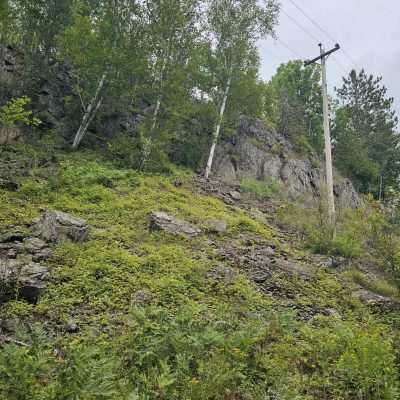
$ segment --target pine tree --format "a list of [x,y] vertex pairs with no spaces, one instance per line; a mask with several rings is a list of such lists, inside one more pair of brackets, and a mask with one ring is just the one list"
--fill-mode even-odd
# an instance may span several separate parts
[[380,197],[386,185],[397,185],[397,178],[400,172],[399,167],[400,155],[398,149],[399,138],[395,130],[397,126],[398,120],[393,109],[393,98],[388,96],[386,87],[381,82],[383,78],[369,75],[362,69],[358,74],[353,69],[348,77],[344,78],[342,87],[336,89],[339,102],[336,114],[333,133],[334,139],[334,153],[338,168],[354,180],[358,189],[364,192],[371,192]]

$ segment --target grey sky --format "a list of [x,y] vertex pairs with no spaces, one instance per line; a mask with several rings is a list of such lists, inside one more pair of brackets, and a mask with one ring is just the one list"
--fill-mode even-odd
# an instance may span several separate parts
[[[294,0],[307,14],[321,25],[344,48],[345,52],[351,56],[353,62],[341,51],[337,52],[334,58],[328,61],[328,77],[331,94],[334,86],[340,85],[341,77],[345,74],[342,67],[348,71],[353,67],[364,67],[367,73],[381,75],[390,95],[395,98],[396,109],[400,115],[400,0]],[[280,63],[293,59],[299,58],[298,55],[303,55],[304,59],[312,58],[318,55],[319,50],[317,42],[298,27],[284,12],[294,19],[315,37],[322,41],[327,49],[333,47],[334,43],[314,26],[289,0],[281,0],[282,10],[277,33],[279,41],[268,39],[260,43],[260,51],[262,59],[261,76],[267,80],[273,75]],[[282,42],[293,50],[296,54],[285,48]]]

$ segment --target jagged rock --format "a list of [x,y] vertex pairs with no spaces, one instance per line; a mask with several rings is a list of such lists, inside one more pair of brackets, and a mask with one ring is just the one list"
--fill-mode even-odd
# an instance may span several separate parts
[[43,265],[24,259],[23,257],[15,259],[9,259],[1,257],[0,260],[0,274],[2,285],[2,289],[0,292],[0,301],[4,301],[8,300],[8,297],[17,294],[26,300],[31,303],[36,303],[40,294],[46,286],[46,280],[49,274],[49,269]]
[[384,296],[377,294],[365,289],[361,289],[353,293],[353,296],[359,299],[363,303],[369,306],[384,309],[388,308],[389,310],[395,306],[399,307],[400,306],[399,302],[389,297]]
[[241,194],[237,191],[230,191],[229,194],[232,199],[236,201],[240,201],[241,199]]
[[[236,185],[244,178],[251,178],[263,181],[274,181],[279,183],[282,191],[292,198],[298,198],[308,194],[313,196],[321,194],[323,183],[323,171],[319,164],[321,164],[316,156],[311,161],[307,158],[303,159],[295,152],[293,146],[286,137],[266,128],[262,121],[243,117],[240,122],[237,135],[234,141],[222,143],[217,147],[213,170],[216,177],[227,183]],[[334,190],[338,207],[357,207],[360,203],[360,199],[349,179],[337,178]]]
[[264,294],[271,297],[276,296],[283,298],[293,298],[296,296],[287,285],[287,281],[300,279],[304,281],[309,281],[313,279],[313,270],[306,264],[299,261],[290,259],[289,256],[281,252],[277,253],[272,246],[260,244],[248,243],[245,241],[241,244],[229,244],[219,249],[219,255],[222,262],[237,268],[244,272],[252,282],[253,282],[262,290]]
[[57,211],[47,211],[44,215],[35,222],[32,228],[32,233],[37,236],[28,236],[28,233],[14,229],[0,235],[0,302],[5,302],[17,295],[32,303],[36,303],[41,293],[46,287],[49,272],[48,268],[40,263],[50,257],[51,252],[48,243],[65,239],[69,239],[75,241],[81,241],[87,238],[88,228],[85,221]]
[[0,319],[0,332],[13,333],[15,333],[19,327],[20,325],[20,321],[17,319]]
[[163,212],[152,212],[150,216],[150,230],[160,230],[168,232],[174,235],[179,235],[184,236],[190,238],[194,237],[200,234],[201,230],[183,221],[181,221]]
[[6,243],[21,242],[25,239],[27,235],[24,232],[16,230],[16,231],[11,230],[11,231],[4,233],[0,234],[0,243]]
[[227,225],[225,221],[221,220],[208,220],[210,221],[206,221],[205,226],[207,231],[211,233],[215,233],[220,234],[225,233],[227,229]]
[[57,242],[63,240],[70,240],[74,242],[81,242],[87,239],[89,231],[89,229],[86,221],[68,214],[58,211],[46,211],[38,221],[34,225],[32,229],[35,235],[48,242]]

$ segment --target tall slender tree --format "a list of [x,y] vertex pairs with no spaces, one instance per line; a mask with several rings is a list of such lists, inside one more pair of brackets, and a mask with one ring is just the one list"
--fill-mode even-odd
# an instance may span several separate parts
[[160,112],[168,110],[171,115],[171,99],[175,102],[172,108],[176,109],[172,113],[176,112],[181,102],[188,101],[186,88],[189,81],[189,72],[191,65],[191,57],[201,30],[200,20],[201,16],[200,0],[154,0],[145,2],[144,10],[145,22],[145,43],[149,69],[147,96],[153,105],[153,109],[149,123],[146,127],[146,131],[142,135],[142,152],[141,169],[145,168],[146,164],[152,153],[157,137],[160,137]]
[[[83,113],[82,120],[74,138],[72,146],[74,149],[78,148],[90,125],[104,101],[104,95],[106,88],[108,96],[112,96],[113,89],[116,85],[120,90],[120,96],[124,87],[128,85],[126,70],[131,68],[136,61],[133,54],[128,54],[126,50],[133,47],[128,43],[137,40],[137,34],[141,28],[140,6],[135,2],[126,0],[113,0],[106,2],[99,0],[76,0],[74,4],[73,17],[73,23],[58,36],[61,55],[72,64],[72,71],[75,78],[75,90],[80,99]],[[126,79],[122,85],[122,79]]]
[[208,0],[207,17],[210,45],[210,50],[214,61],[210,66],[214,71],[215,81],[218,97],[219,110],[213,133],[211,146],[205,172],[207,179],[210,174],[216,148],[224,118],[226,107],[232,86],[240,71],[245,71],[252,63],[257,41],[261,38],[272,33],[277,20],[279,8],[277,0]]

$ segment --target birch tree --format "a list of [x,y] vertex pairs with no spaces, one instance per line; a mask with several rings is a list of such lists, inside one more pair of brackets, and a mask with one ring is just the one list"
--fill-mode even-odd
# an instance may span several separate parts
[[138,16],[140,8],[136,2],[127,0],[113,0],[108,2],[98,1],[77,1],[75,3],[73,18],[73,24],[67,28],[59,38],[59,43],[64,57],[72,63],[72,69],[75,80],[75,91],[79,98],[83,114],[80,125],[74,137],[72,147],[77,150],[90,125],[104,101],[106,88],[109,97],[113,86],[118,86],[119,90],[128,85],[128,80],[121,84],[121,79],[128,79],[122,71],[127,69],[132,63],[131,55],[126,53],[127,42],[135,39],[134,32],[139,32],[141,20]]
[[[174,97],[174,108],[185,95],[183,90],[186,86],[188,80],[187,71],[192,51],[199,33],[200,4],[199,0],[154,0],[145,2],[146,35],[145,40],[148,51],[147,55],[149,70],[147,97],[151,98],[153,106],[150,121],[142,135],[142,159],[139,168],[144,169],[153,149],[155,140],[159,133],[160,114],[164,105],[168,104],[168,98]],[[177,89],[181,94],[181,99],[174,95]]]
[[210,48],[214,62],[210,67],[214,70],[216,85],[218,114],[213,132],[211,146],[205,172],[205,178],[209,177],[212,167],[216,147],[220,134],[230,93],[237,76],[242,72],[249,68],[253,59],[258,40],[273,33],[274,27],[277,21],[279,6],[276,0],[209,0],[207,10],[207,23],[209,34]]

